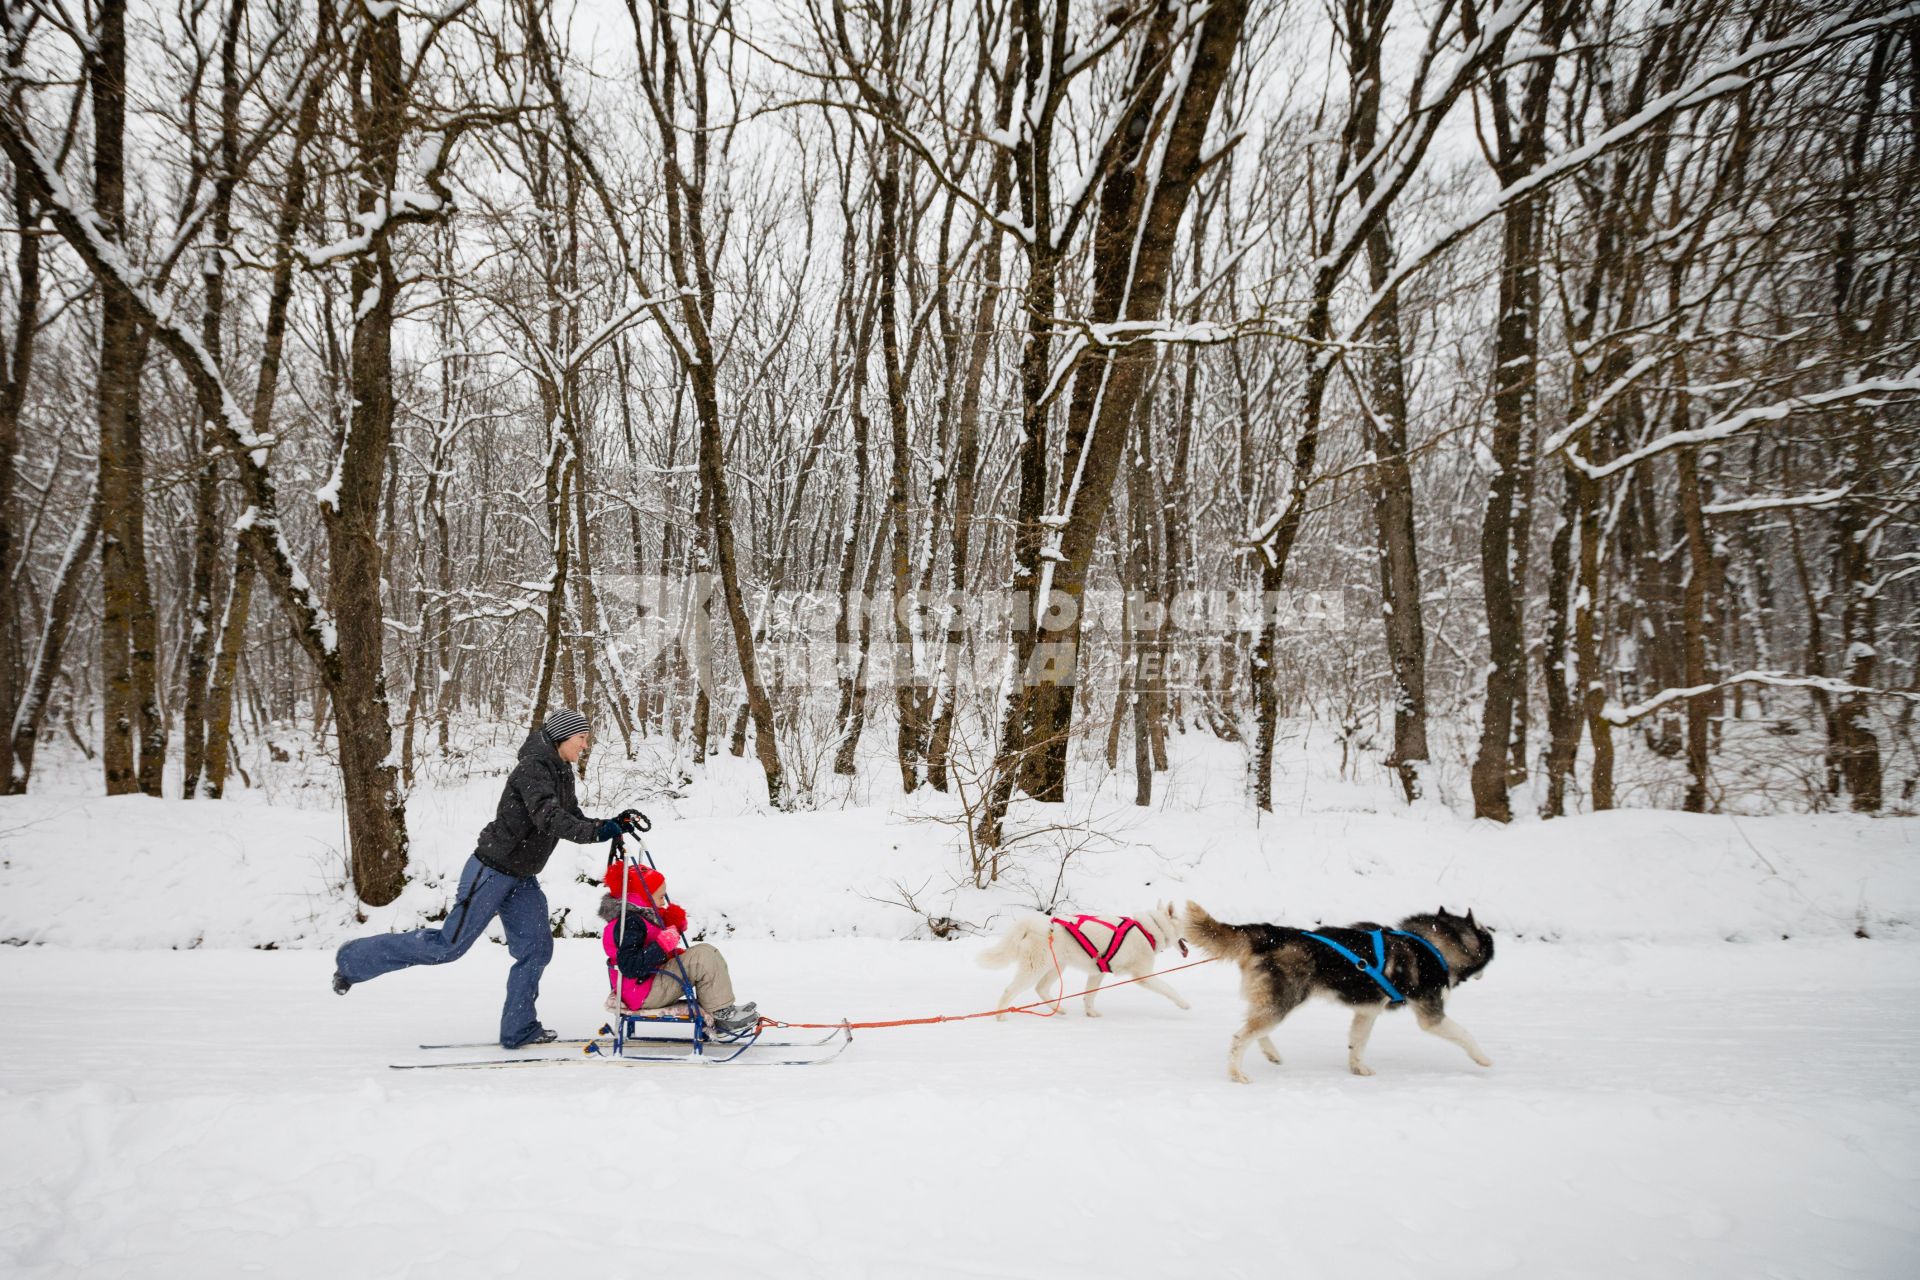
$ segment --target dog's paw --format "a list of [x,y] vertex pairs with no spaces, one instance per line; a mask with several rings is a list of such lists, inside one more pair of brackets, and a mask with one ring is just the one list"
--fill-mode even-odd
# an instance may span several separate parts
[[1479,1066],[1484,1068],[1493,1066],[1492,1061],[1484,1056],[1480,1055],[1475,1055],[1472,1060]]
[[1183,999],[1176,999],[1175,1003],[1177,1007],[1183,1010],[1189,1010],[1192,1008],[1191,1004]]
[[1084,1015],[1090,1018],[1095,1018],[1103,1016],[1100,1012],[1092,1008],[1087,1008]]
[[1282,1065],[1282,1058],[1276,1050],[1270,1047],[1262,1046],[1262,1051],[1267,1060],[1274,1065]]
[[1354,1062],[1350,1064],[1350,1070],[1354,1075],[1362,1077],[1370,1077],[1375,1074],[1374,1070],[1369,1066],[1362,1062]]
[[1242,1084],[1247,1084],[1251,1083],[1250,1078],[1243,1072],[1237,1069],[1231,1069],[1229,1073],[1229,1077],[1232,1082]]

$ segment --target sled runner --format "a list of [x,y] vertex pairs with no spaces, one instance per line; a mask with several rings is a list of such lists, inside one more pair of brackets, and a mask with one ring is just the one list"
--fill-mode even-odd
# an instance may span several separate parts
[[[728,1035],[709,1024],[695,1001],[647,1011],[617,1010],[595,1038],[559,1039],[512,1057],[390,1064],[393,1069],[481,1069],[547,1065],[600,1063],[767,1066],[806,1066],[832,1061],[852,1042],[851,1028],[843,1023],[816,1040],[765,1039],[766,1022],[738,1035]],[[496,1047],[490,1042],[423,1044],[421,1050],[481,1050]],[[687,1034],[671,1033],[685,1027]]]
[[[395,1070],[447,1069],[467,1070],[564,1065],[633,1065],[654,1064],[696,1066],[808,1066],[831,1062],[851,1043],[851,1028],[841,1025],[817,1041],[772,1041],[755,1036],[750,1043],[737,1045],[725,1056],[689,1051],[674,1053],[638,1051],[635,1045],[687,1043],[684,1038],[627,1038],[624,1053],[613,1055],[604,1036],[593,1040],[559,1040],[540,1047],[544,1050],[507,1057],[389,1064]],[[484,1044],[432,1046],[441,1049],[474,1049],[493,1046]],[[571,1052],[550,1052],[558,1046],[568,1046]]]
[[[620,1061],[655,1062],[771,1064],[775,1059],[749,1050],[806,1050],[831,1049],[816,1056],[778,1059],[780,1065],[806,1065],[833,1060],[851,1042],[851,1029],[843,1023],[818,1040],[764,1040],[765,1021],[739,1033],[729,1033],[713,1025],[683,982],[684,1001],[658,1009],[642,1011],[612,1008],[617,1002],[610,997],[611,1020],[600,1029],[600,1038],[585,1045],[585,1053]],[[668,1046],[679,1047],[679,1052],[661,1051]],[[676,1034],[683,1027],[687,1034]]]

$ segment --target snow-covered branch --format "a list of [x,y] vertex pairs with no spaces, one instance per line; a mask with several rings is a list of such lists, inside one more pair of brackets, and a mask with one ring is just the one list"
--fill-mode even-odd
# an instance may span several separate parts
[[1814,689],[1837,695],[1881,696],[1920,702],[1920,693],[1862,687],[1837,679],[1819,676],[1800,676],[1749,670],[1714,683],[1665,690],[1641,702],[1624,707],[1610,702],[1602,712],[1603,719],[1616,726],[1628,726],[1668,705],[1707,695],[1738,685],[1757,684],[1777,687]]
[[1920,365],[1904,374],[1893,378],[1872,378],[1743,410],[1697,428],[1673,432],[1601,464],[1591,463],[1571,448],[1565,449],[1568,460],[1592,479],[1604,479],[1672,448],[1709,443],[1727,438],[1757,424],[1782,420],[1794,414],[1827,409],[1887,395],[1920,392]]
[[1758,496],[1709,504],[1702,507],[1702,514],[1709,516],[1721,516],[1792,507],[1820,507],[1829,506],[1843,499],[1852,491],[1850,487],[1843,486],[1808,494],[1793,496]]
[[1269,337],[1316,347],[1327,345],[1310,342],[1294,324],[1276,323],[1263,315],[1231,320],[1178,321],[1174,320],[1125,320],[1101,323],[1068,319],[1057,320],[1058,332],[1067,339],[1067,345],[1053,363],[1042,403],[1050,403],[1056,398],[1088,350],[1117,351],[1142,344],[1201,347],[1216,346],[1251,337]]
[[451,119],[438,129],[426,132],[412,153],[413,181],[377,196],[371,209],[353,216],[359,233],[324,246],[307,246],[297,250],[310,268],[318,269],[370,252],[379,240],[397,226],[427,224],[454,211],[454,199],[446,180],[455,142],[470,129],[509,123],[521,114],[521,107],[468,111]]

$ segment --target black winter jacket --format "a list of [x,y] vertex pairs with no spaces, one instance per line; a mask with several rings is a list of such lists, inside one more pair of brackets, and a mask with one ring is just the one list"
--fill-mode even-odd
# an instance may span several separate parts
[[515,876],[532,876],[542,871],[559,839],[588,844],[598,840],[601,821],[585,817],[578,807],[572,770],[540,732],[535,730],[519,750],[519,760],[503,791],[494,820],[480,834],[475,855],[485,865]]

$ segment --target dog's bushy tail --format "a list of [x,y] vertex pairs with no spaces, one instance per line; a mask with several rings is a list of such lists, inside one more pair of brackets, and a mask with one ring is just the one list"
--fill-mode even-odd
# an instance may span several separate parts
[[1037,913],[1024,913],[1018,917],[996,943],[978,958],[978,963],[985,968],[1002,968],[1019,961],[1027,961],[1036,950],[1044,951],[1046,943],[1046,932],[1051,923],[1048,918]]
[[1252,955],[1252,945],[1241,930],[1232,925],[1218,921],[1196,902],[1189,901],[1181,913],[1186,938],[1193,944],[1213,956],[1239,961]]

